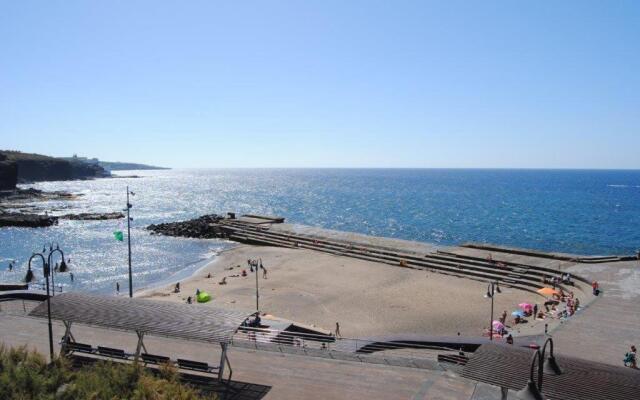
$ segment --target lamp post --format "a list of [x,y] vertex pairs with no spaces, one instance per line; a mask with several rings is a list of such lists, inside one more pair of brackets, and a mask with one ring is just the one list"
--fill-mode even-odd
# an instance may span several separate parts
[[258,278],[259,268],[262,268],[262,262],[260,258],[259,262],[259,266],[258,268],[258,263],[256,263],[255,275],[256,281],[256,311],[259,312],[259,287],[258,282],[259,282]]
[[132,298],[133,296],[132,276],[131,255],[131,240],[130,227],[130,223],[132,219],[130,216],[130,210],[132,206],[129,199],[129,195],[136,195],[130,191],[128,186],[126,187],[127,193],[127,205],[126,209],[127,215],[127,228],[128,250],[128,262],[129,284],[129,297]]
[[501,291],[497,282],[491,282],[488,287],[486,297],[490,298],[491,300],[490,325],[489,323],[489,335],[491,342],[493,339],[493,332],[494,310],[494,295],[501,292]]
[[66,272],[68,269],[67,264],[66,264],[63,251],[60,249],[58,244],[56,242],[56,248],[54,249],[52,244],[50,244],[49,249],[49,253],[47,258],[47,262],[50,267],[52,264],[52,258],[55,253],[59,253],[62,259],[58,268],[54,268],[50,271],[51,277],[52,295],[55,296],[55,285],[54,278],[56,271],[62,273]]
[[[542,393],[543,375],[546,374],[561,375],[563,372],[556,360],[553,354],[553,342],[552,338],[548,338],[545,342],[541,352],[538,348],[532,357],[530,368],[530,375],[526,386],[516,394],[516,398],[524,400],[545,400]],[[550,353],[549,357],[545,359],[546,348],[547,344],[550,344]],[[537,361],[537,384],[534,377],[534,372]]]
[[52,362],[54,358],[53,338],[51,316],[50,297],[49,281],[50,266],[42,253],[35,253],[29,258],[28,265],[28,270],[24,280],[28,283],[34,279],[34,275],[31,269],[31,263],[34,258],[39,257],[41,258],[43,266],[43,274],[45,278],[46,284],[47,305],[48,327],[49,342],[50,356]]

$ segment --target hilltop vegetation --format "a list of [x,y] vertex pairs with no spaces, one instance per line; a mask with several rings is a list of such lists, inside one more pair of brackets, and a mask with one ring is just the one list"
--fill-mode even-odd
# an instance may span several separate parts
[[56,359],[51,365],[47,364],[43,356],[25,348],[9,349],[0,343],[0,399],[7,400],[29,399],[74,400],[78,399],[113,400],[125,399],[138,400],[195,400],[206,399],[193,389],[180,383],[175,369],[168,367],[162,368],[158,376],[152,375],[139,365],[100,362],[79,370],[71,369],[69,361],[63,358]]

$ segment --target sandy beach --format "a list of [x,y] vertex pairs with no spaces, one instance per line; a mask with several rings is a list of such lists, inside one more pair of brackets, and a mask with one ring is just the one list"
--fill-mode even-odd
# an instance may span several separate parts
[[[445,335],[479,336],[490,321],[490,300],[484,297],[488,284],[472,280],[327,254],[309,250],[243,245],[239,245],[220,254],[209,264],[188,279],[181,281],[181,293],[173,293],[174,285],[139,292],[137,296],[185,303],[188,296],[194,296],[197,288],[212,294],[213,300],[205,304],[194,304],[194,307],[217,306],[227,308],[255,311],[255,276],[250,274],[246,260],[260,258],[268,271],[266,280],[259,274],[260,298],[260,309],[264,313],[332,331],[336,322],[340,323],[342,335],[346,337],[361,337],[400,334]],[[541,302],[540,297],[528,292],[502,287],[502,293],[495,297],[495,320],[505,309],[509,314],[522,302]],[[249,274],[245,277],[240,276],[244,268]],[[218,284],[226,276],[227,285]]]

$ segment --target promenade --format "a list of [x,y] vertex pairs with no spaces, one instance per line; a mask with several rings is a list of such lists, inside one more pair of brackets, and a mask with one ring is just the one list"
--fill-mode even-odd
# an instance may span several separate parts
[[[233,381],[246,383],[248,389],[233,398],[244,399],[360,399],[455,400],[483,400],[499,399],[499,389],[494,387],[455,376],[448,372],[346,361],[249,350],[231,347],[229,356],[233,370]],[[46,320],[5,314],[0,321],[0,340],[10,346],[26,345],[44,354],[48,353]],[[219,350],[214,346],[199,343],[148,336],[144,341],[149,351],[216,364],[219,358]],[[137,339],[133,334],[75,325],[74,334],[78,341],[133,350]],[[54,338],[58,339],[65,333],[62,324],[54,321]],[[60,350],[57,344],[56,352]]]

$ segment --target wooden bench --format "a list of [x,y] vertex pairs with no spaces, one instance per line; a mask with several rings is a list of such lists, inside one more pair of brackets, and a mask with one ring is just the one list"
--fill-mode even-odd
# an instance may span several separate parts
[[66,352],[69,353],[76,352],[92,354],[94,351],[93,347],[91,345],[82,343],[74,342],[68,342],[65,344]]
[[218,367],[212,367],[207,364],[209,363],[182,359],[177,359],[177,366],[181,369],[210,373],[218,371]]
[[141,356],[142,359],[145,364],[154,364],[171,363],[171,361],[169,357],[164,356],[145,353],[142,353]]
[[127,352],[126,354],[124,350],[107,347],[102,346],[98,346],[97,350],[97,354],[98,354],[102,356],[113,358],[123,359],[127,359],[128,357]]
[[[160,355],[145,353],[141,353],[140,356],[144,364],[149,364],[158,365],[164,363],[174,364],[180,369],[208,373],[218,373],[219,367],[210,366],[209,363],[183,359],[178,359],[174,362],[169,357]],[[66,352],[69,356],[73,353],[82,353],[99,355],[99,356],[124,360],[128,359],[132,356],[124,351],[125,350],[101,346],[94,348],[89,344],[74,342],[68,342],[66,345]]]

